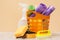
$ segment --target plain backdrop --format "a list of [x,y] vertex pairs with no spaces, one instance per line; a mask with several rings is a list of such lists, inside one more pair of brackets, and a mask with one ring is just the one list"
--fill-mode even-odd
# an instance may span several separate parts
[[0,0],[0,32],[15,32],[17,28],[17,24],[20,18],[21,18],[22,12],[22,7],[19,7],[18,4],[19,2],[24,3],[26,3],[28,5],[33,4],[34,5],[38,5],[39,3],[43,3],[47,5],[47,6],[51,5],[55,6],[56,9],[55,10],[51,15],[50,24],[49,29],[50,27],[51,32],[56,32],[54,33],[60,32],[60,3],[59,5],[60,1],[58,0]]

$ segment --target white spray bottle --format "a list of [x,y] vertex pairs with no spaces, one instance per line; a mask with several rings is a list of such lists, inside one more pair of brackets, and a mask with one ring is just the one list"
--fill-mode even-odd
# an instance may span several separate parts
[[22,17],[19,21],[18,23],[18,27],[20,27],[26,25],[27,25],[27,21],[26,14],[27,8],[27,4],[21,3],[19,3],[19,6],[23,8],[22,11]]
[[20,7],[22,6],[23,7],[22,12],[22,18],[20,19],[18,23],[18,27],[15,33],[15,36],[18,37],[23,36],[27,30],[28,28],[26,15],[27,7],[27,5],[23,3],[19,3]]

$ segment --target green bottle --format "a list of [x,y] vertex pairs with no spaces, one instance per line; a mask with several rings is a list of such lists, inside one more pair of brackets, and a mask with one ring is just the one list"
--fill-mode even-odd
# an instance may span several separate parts
[[32,5],[31,4],[28,8],[28,10],[33,10],[31,11],[35,10],[35,7]]
[[[35,11],[35,6],[31,5],[29,5],[28,10],[29,12],[28,13],[29,18],[33,13],[32,11]],[[34,16],[34,15],[33,14],[33,16]]]

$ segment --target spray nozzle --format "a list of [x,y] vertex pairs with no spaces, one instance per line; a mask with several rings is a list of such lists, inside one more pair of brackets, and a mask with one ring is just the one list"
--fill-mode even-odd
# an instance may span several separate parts
[[27,7],[27,4],[23,3],[19,3],[19,6],[21,6],[25,8]]

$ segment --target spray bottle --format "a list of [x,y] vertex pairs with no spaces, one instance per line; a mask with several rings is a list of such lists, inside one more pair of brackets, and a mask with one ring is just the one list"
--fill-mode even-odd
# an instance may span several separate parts
[[19,6],[23,8],[22,11],[22,17],[19,21],[18,23],[18,27],[15,33],[15,36],[18,37],[23,36],[27,30],[28,28],[26,15],[27,7],[27,5],[23,3],[19,3]]

